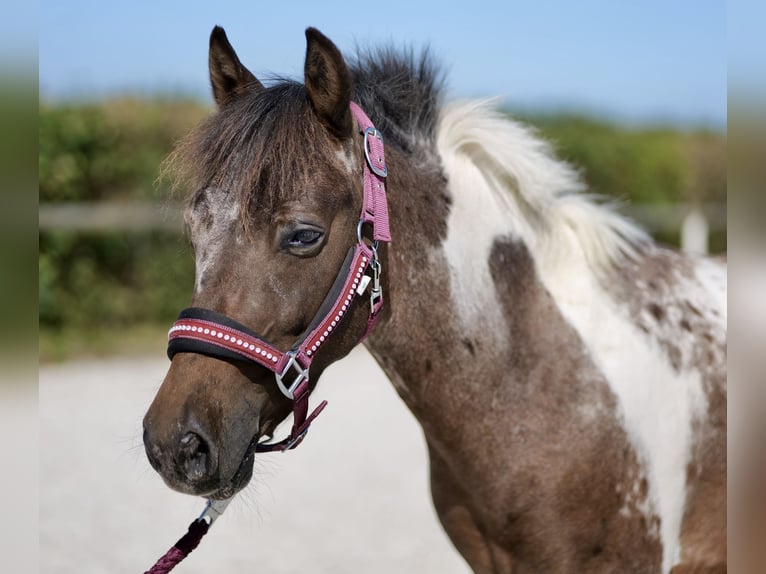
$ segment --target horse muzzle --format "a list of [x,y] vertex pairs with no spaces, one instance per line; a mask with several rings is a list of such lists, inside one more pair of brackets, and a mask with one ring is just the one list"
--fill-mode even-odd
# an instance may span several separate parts
[[289,407],[283,399],[277,403],[262,384],[253,384],[271,373],[261,373],[259,369],[244,373],[234,365],[217,359],[184,353],[175,358],[167,375],[144,418],[143,425],[143,440],[148,460],[170,488],[184,493],[221,499],[223,490],[232,494],[246,485],[252,476],[253,456],[261,434],[261,424],[268,426],[268,421],[286,416]]

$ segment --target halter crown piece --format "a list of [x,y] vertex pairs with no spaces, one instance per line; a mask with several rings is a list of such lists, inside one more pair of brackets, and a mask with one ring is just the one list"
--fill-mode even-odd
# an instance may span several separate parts
[[[286,438],[276,443],[262,442],[257,445],[256,452],[286,451],[297,447],[305,436],[311,423],[326,406],[326,400],[322,402],[308,415],[309,381],[309,369],[315,354],[337,328],[355,299],[364,295],[369,286],[370,311],[365,338],[375,325],[383,304],[380,280],[381,267],[377,252],[379,241],[390,242],[390,235],[385,180],[387,174],[382,136],[359,106],[353,102],[349,105],[364,137],[364,190],[362,210],[358,228],[357,243],[351,247],[333,285],[309,326],[288,352],[278,349],[245,326],[228,317],[207,309],[192,307],[183,310],[169,332],[168,356],[171,360],[176,353],[192,352],[225,359],[251,362],[271,370],[275,375],[275,382],[280,391],[293,402],[293,428]],[[372,241],[365,240],[363,229],[365,223],[372,227]]]

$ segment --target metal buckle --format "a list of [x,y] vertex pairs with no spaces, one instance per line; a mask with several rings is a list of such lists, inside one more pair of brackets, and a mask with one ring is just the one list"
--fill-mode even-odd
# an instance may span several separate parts
[[[290,358],[281,373],[275,372],[275,377],[278,388],[287,398],[295,401],[294,392],[303,380],[308,380],[309,368],[303,368],[297,358],[297,351],[291,351],[285,354]],[[285,386],[283,379],[293,367],[297,372],[295,379],[289,386]]]
[[370,168],[373,173],[382,178],[387,177],[387,168],[384,163],[383,169],[377,167],[371,159],[370,154],[368,139],[371,136],[376,137],[379,141],[383,142],[382,134],[374,127],[367,127],[364,132],[364,149],[365,157]]
[[221,516],[233,498],[233,497],[221,500],[208,499],[204,509],[197,519],[198,522],[205,521],[210,526]]
[[375,308],[382,296],[382,288],[380,284],[380,275],[382,270],[377,251],[379,242],[375,241],[372,247],[372,252],[373,254],[370,263],[373,273],[372,282],[372,288],[370,294],[371,315],[375,315],[376,308]]
[[358,243],[367,245],[372,250],[372,256],[369,265],[372,270],[372,277],[365,275],[366,281],[362,280],[360,287],[357,292],[360,296],[371,282],[372,285],[370,295],[371,315],[375,315],[375,307],[379,302],[382,297],[382,288],[380,284],[380,277],[382,269],[378,255],[379,240],[373,240],[371,244],[364,241],[363,230],[364,220],[360,220],[357,229]]
[[282,448],[282,452],[285,452],[289,450],[298,443],[301,442],[308,432],[310,425],[301,432],[286,443]]

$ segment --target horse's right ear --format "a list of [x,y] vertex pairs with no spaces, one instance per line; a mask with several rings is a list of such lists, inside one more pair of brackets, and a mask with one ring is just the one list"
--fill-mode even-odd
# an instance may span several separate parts
[[239,97],[248,92],[262,90],[263,86],[257,79],[240,61],[236,53],[229,42],[223,28],[215,26],[211,33],[209,55],[209,69],[214,99],[220,108],[227,102]]

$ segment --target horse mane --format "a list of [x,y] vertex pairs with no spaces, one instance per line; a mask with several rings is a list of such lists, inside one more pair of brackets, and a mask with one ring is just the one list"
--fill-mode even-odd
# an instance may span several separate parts
[[434,61],[428,48],[417,54],[411,49],[397,50],[391,47],[385,47],[372,50],[358,50],[350,65],[353,82],[353,98],[365,111],[386,138],[386,145],[394,144],[407,154],[432,150],[441,106],[444,86],[444,74]]
[[474,178],[469,185],[464,184],[450,187],[452,193],[469,194],[457,204],[483,202],[486,213],[506,220],[502,227],[521,236],[540,262],[554,264],[572,255],[572,248],[579,246],[591,269],[597,272],[606,271],[626,259],[633,259],[650,240],[644,231],[616,212],[615,205],[588,193],[580,175],[568,164],[556,158],[549,144],[530,128],[517,123],[496,109],[493,100],[476,100],[454,103],[441,110],[437,138],[437,148],[448,176],[467,161],[475,167]]

